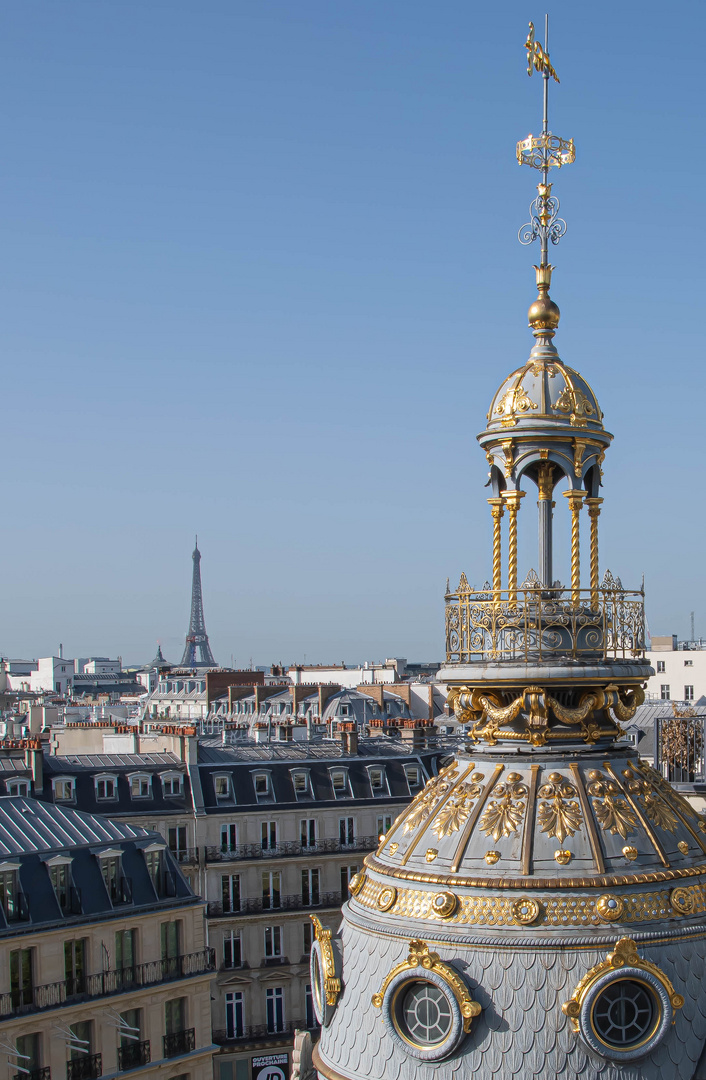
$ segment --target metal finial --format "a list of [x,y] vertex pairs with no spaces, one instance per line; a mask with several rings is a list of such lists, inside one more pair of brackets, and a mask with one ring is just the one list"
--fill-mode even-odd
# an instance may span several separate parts
[[541,136],[530,135],[517,143],[516,153],[518,162],[542,171],[542,181],[537,186],[538,194],[530,207],[530,220],[519,229],[518,238],[522,244],[527,245],[539,238],[541,242],[540,267],[548,266],[548,242],[556,244],[567,230],[566,222],[558,217],[559,200],[551,194],[552,186],[548,179],[550,168],[573,163],[575,159],[575,149],[573,139],[567,141],[551,133],[548,124],[548,89],[550,79],[560,81],[550,59],[548,49],[548,16],[545,16],[545,34],[544,47],[536,40],[534,24],[530,22],[528,35],[525,45],[527,52],[527,69],[530,77],[535,69],[543,78],[543,121]]

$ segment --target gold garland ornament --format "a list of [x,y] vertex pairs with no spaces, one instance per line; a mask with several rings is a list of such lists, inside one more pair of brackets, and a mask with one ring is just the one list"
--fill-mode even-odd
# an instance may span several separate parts
[[408,971],[413,972],[421,968],[420,976],[426,970],[435,972],[447,985],[457,1001],[464,1023],[464,1032],[469,1032],[472,1019],[481,1013],[481,1005],[472,999],[465,984],[460,976],[452,967],[441,960],[438,953],[429,951],[429,946],[423,941],[415,939],[410,941],[409,952],[407,959],[393,968],[386,977],[379,991],[371,997],[374,1008],[381,1008],[386,990],[394,978],[402,972]]
[[562,1010],[569,1019],[574,1032],[579,1033],[579,1017],[584,1000],[600,976],[608,972],[625,967],[637,968],[653,975],[666,991],[673,1009],[680,1009],[684,1004],[684,997],[677,993],[668,977],[654,963],[639,957],[636,944],[632,939],[622,938],[616,944],[613,952],[608,954],[606,959],[590,969],[578,984],[571,998],[562,1005]]
[[310,918],[314,926],[315,938],[320,947],[323,971],[326,1005],[335,1006],[338,997],[341,992],[341,979],[335,975],[335,960],[331,940],[332,932],[330,928],[325,928],[316,916],[311,915]]

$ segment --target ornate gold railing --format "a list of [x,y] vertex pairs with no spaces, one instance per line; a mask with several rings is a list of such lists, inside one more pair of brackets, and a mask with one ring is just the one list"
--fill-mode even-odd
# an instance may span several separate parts
[[643,657],[645,650],[644,594],[640,591],[629,591],[614,587],[574,590],[519,587],[515,590],[494,590],[488,585],[481,592],[465,586],[464,577],[458,590],[446,593],[446,661],[459,663],[483,660],[546,660],[566,656],[589,659],[623,659]]

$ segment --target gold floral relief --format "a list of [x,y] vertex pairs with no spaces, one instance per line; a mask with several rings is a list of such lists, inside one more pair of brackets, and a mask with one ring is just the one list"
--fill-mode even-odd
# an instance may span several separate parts
[[649,821],[668,832],[674,832],[679,822],[678,816],[652,784],[641,777],[637,777],[632,769],[628,768],[623,771],[626,788],[644,812]]
[[541,785],[538,793],[540,799],[537,816],[541,831],[549,837],[555,837],[561,845],[567,836],[573,836],[581,826],[582,817],[575,787],[568,780],[557,773],[551,773],[546,784]]
[[480,819],[480,830],[497,842],[504,836],[508,836],[517,831],[522,821],[526,807],[525,800],[529,791],[518,773],[509,773],[505,782],[498,783],[491,793],[491,798]]
[[475,801],[481,793],[482,789],[481,784],[473,783],[462,783],[454,792],[432,823],[432,830],[440,839],[460,829],[467,819]]
[[404,822],[403,831],[407,833],[424,823],[431,815],[435,806],[451,789],[458,776],[458,763],[453,763],[426,784],[424,789],[415,798],[411,804]]
[[595,816],[602,830],[609,831],[613,834],[619,834],[624,840],[635,828],[637,819],[633,810],[620,790],[617,784],[603,776],[599,770],[591,770],[588,775],[589,782],[588,791],[593,800],[593,808]]

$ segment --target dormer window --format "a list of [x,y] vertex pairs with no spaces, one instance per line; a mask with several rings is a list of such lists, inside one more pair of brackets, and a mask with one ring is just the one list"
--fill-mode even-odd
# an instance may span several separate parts
[[129,778],[130,782],[130,788],[131,798],[136,799],[146,799],[151,797],[151,776],[144,774],[134,774]]
[[74,801],[75,797],[75,782],[74,778],[64,778],[60,777],[53,780],[53,791],[55,801]]
[[102,876],[112,905],[129,902],[129,894],[127,883],[122,874],[122,851],[111,849],[99,853]]
[[264,773],[262,774],[256,774],[254,778],[255,793],[258,795],[267,795],[269,792],[269,775]]
[[117,800],[117,777],[112,775],[102,775],[95,778],[95,787],[96,799],[100,801]]
[[388,786],[384,767],[380,766],[369,766],[367,770],[373,795],[378,796],[388,794]]
[[19,864],[6,862],[0,865],[0,904],[8,921],[13,921],[21,918],[21,902],[18,879]]
[[182,777],[180,773],[171,773],[169,774],[163,774],[161,778],[163,793],[165,797],[176,797],[182,795]]
[[222,800],[230,798],[231,791],[230,786],[230,776],[227,774],[214,775],[214,787],[216,799]]
[[162,894],[162,870],[163,848],[154,845],[144,851],[145,862],[153,885],[158,896]]
[[298,799],[310,797],[312,795],[310,782],[310,778],[308,770],[297,770],[291,772],[293,788],[295,795]]
[[345,798],[351,795],[349,783],[348,772],[346,769],[331,769],[330,772],[332,786],[335,798]]
[[59,906],[63,914],[79,913],[80,909],[73,903],[74,899],[71,886],[71,859],[64,856],[57,856],[48,861],[48,869],[51,883]]
[[405,774],[410,791],[415,788],[418,788],[421,784],[420,766],[412,765],[405,765]]
[[8,795],[26,797],[29,793],[29,782],[26,780],[7,781],[7,789]]
[[341,703],[339,707],[339,715],[344,716],[350,715],[350,705],[347,703]]

